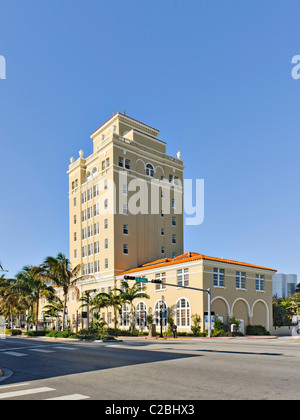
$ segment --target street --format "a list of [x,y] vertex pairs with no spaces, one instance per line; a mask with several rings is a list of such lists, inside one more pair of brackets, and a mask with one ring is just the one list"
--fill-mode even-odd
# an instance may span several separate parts
[[129,400],[151,400],[164,401],[195,400],[282,399],[299,399],[300,379],[300,342],[289,337],[274,339],[269,338],[253,339],[216,339],[166,340],[124,339],[124,342],[86,342],[29,338],[8,338],[0,341],[0,368],[12,376],[0,378],[0,400],[104,400],[108,401]]

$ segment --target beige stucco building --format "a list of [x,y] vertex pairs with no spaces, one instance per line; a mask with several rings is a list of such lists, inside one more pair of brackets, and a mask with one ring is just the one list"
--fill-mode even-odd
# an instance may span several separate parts
[[[158,313],[162,304],[172,314],[179,331],[190,331],[193,314],[201,315],[203,331],[205,327],[204,314],[207,310],[207,293],[184,289],[182,285],[211,290],[212,311],[226,322],[232,316],[242,320],[242,329],[249,324],[266,326],[267,330],[272,330],[272,277],[276,270],[245,263],[209,257],[195,253],[184,253],[183,238],[183,163],[180,152],[176,158],[166,154],[166,144],[158,138],[159,131],[125,115],[117,113],[92,134],[93,153],[85,158],[82,150],[77,159],[71,158],[69,169],[69,206],[70,260],[72,266],[81,265],[80,278],[68,295],[68,316],[71,328],[75,330],[77,318],[80,326],[86,326],[80,315],[78,298],[87,290],[95,294],[112,290],[115,286],[119,287],[126,273],[151,279],[160,279],[177,287],[170,287],[159,284],[148,284],[147,289],[150,299],[138,299],[134,302],[136,313],[136,326],[146,328],[146,315],[153,314],[155,324],[159,324]],[[128,328],[129,323],[129,308],[125,304],[118,320],[120,327]],[[109,325],[113,327],[113,309],[103,309],[101,315]]]

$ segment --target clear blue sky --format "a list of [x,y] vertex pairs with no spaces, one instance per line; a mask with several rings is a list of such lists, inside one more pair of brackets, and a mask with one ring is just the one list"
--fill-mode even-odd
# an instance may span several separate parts
[[26,264],[40,264],[46,256],[63,252],[68,255],[68,179],[66,174],[71,156],[77,157],[81,147],[88,156],[93,149],[89,135],[117,110],[161,130],[160,139],[167,142],[167,152],[174,156],[180,149],[186,167],[185,178],[205,178],[205,219],[203,225],[185,228],[185,250],[199,252],[212,256],[230,258],[271,267],[287,273],[300,274],[299,242],[300,234],[300,144],[300,82],[291,78],[292,57],[300,53],[299,0],[282,1],[270,0],[217,0],[213,1],[195,0],[113,0],[58,0],[0,0],[0,55],[5,56],[7,64],[7,80],[0,80],[1,203],[0,210],[0,259],[12,276]]

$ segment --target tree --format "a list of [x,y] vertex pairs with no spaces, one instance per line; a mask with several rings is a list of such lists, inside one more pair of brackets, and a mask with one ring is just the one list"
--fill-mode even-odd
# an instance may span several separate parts
[[83,303],[80,306],[80,308],[82,308],[86,307],[87,309],[87,327],[89,327],[90,321],[90,315],[89,317],[90,312],[90,308],[93,304],[94,303],[94,299],[91,297],[91,293],[90,291],[86,291],[82,294],[81,298],[78,301]]
[[76,284],[77,279],[78,281],[77,275],[80,269],[80,264],[75,267],[76,268],[71,268],[69,259],[67,259],[65,255],[61,253],[59,253],[56,258],[50,256],[46,258],[43,264],[43,268],[45,277],[54,285],[63,289],[63,299],[64,303],[63,312],[63,323],[62,328],[64,332],[66,324],[65,322],[68,293],[71,287]]
[[55,318],[57,320],[59,319],[63,311],[63,303],[60,298],[56,298],[43,307],[44,316],[47,317],[51,318]]
[[145,294],[146,287],[144,286],[141,287],[141,283],[137,283],[137,282],[130,287],[128,282],[123,280],[121,283],[121,289],[119,290],[122,302],[125,303],[129,303],[130,307],[131,318],[130,325],[130,329],[134,330],[135,326],[135,308],[133,304],[133,301],[138,298],[140,298],[149,299],[150,297],[146,292]]
[[36,328],[38,323],[39,309],[39,303],[41,297],[45,297],[49,299],[53,298],[54,294],[54,289],[51,285],[47,284],[44,275],[44,271],[42,267],[38,266],[25,266],[16,276],[17,280],[13,287],[11,291],[18,295],[18,298],[23,300],[30,308],[30,305],[33,309]]
[[114,312],[114,327],[116,330],[117,326],[117,315],[122,306],[122,303],[121,296],[115,293],[118,289],[114,289],[108,293],[100,293],[96,295],[93,301],[94,308],[92,309],[98,309],[112,307]]

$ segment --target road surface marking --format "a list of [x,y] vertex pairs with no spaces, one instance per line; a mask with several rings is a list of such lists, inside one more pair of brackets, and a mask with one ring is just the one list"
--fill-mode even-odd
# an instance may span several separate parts
[[4,354],[5,354],[17,357],[28,356],[28,354],[18,353],[19,352],[7,351],[9,352],[4,352]]
[[58,349],[71,350],[78,350],[76,348],[61,346],[56,346],[52,348]]
[[52,353],[55,351],[51,350],[37,349],[36,347],[35,349],[33,348],[29,350],[31,350],[32,351],[44,353]]
[[3,389],[11,388],[15,387],[26,386],[31,384],[29,383],[22,383],[18,384],[15,384],[0,386],[0,392]]
[[62,396],[53,398],[45,399],[49,401],[52,400],[79,400],[90,399],[90,397],[79,394],[72,394],[70,395]]
[[46,387],[40,387],[42,388],[27,389],[27,390],[8,392],[0,394],[0,399],[12,398],[17,397],[28,395],[53,391],[55,391],[55,389]]

